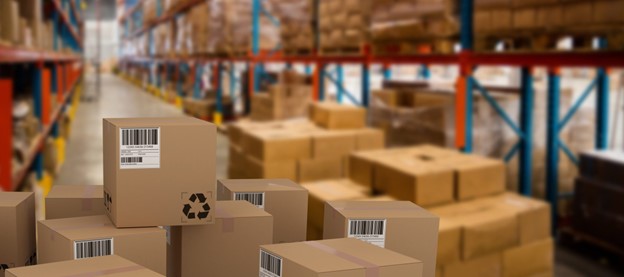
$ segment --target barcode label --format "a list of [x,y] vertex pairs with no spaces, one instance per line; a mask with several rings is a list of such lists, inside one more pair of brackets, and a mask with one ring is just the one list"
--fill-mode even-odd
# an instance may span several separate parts
[[120,169],[139,169],[160,168],[160,128],[128,128],[126,129],[120,129],[120,141],[119,145],[120,151]]
[[234,200],[242,200],[247,201],[259,208],[264,210],[265,197],[265,193],[254,193],[244,192],[246,193],[235,192],[234,195]]
[[383,248],[385,247],[386,220],[364,220],[359,219],[355,220],[349,220],[348,229],[348,238],[356,238],[361,240]]
[[114,254],[114,246],[112,237],[107,239],[88,240],[82,241],[74,241],[74,259],[80,259],[112,255]]
[[282,258],[271,254],[260,249],[260,272],[259,277],[282,277]]

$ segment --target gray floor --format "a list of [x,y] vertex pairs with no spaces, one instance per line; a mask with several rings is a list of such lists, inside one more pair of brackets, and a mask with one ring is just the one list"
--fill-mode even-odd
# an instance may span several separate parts
[[[102,80],[101,95],[99,101],[82,102],[78,109],[76,120],[72,127],[72,132],[67,150],[67,159],[55,183],[63,185],[78,185],[82,184],[99,185],[103,184],[102,167],[102,118],[109,117],[136,117],[183,116],[182,112],[170,105],[146,93],[123,80],[111,75],[103,75]],[[556,276],[567,277],[620,276],[624,275],[613,270],[599,258],[591,258],[563,247],[557,247],[556,256],[557,263],[556,270]],[[217,140],[217,178],[226,178],[226,172],[228,149],[227,139],[220,134]],[[87,77],[85,94],[92,95],[94,86],[92,78]]]

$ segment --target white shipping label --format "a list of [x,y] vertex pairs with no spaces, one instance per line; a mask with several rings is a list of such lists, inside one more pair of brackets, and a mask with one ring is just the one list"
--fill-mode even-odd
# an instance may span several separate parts
[[264,209],[265,197],[265,193],[247,192],[233,192],[234,196],[233,199],[236,200],[241,200],[249,202],[257,207],[261,209]]
[[120,151],[120,169],[143,169],[160,168],[160,147],[161,143],[160,136],[160,128],[122,128],[120,131],[120,143],[119,147]]
[[348,238],[355,238],[372,244],[383,248],[385,247],[386,231],[386,225],[387,221],[386,219],[378,220],[360,220],[362,219],[352,220],[350,219],[348,223]]
[[113,238],[108,238],[104,239],[88,240],[74,242],[74,259],[78,260],[79,259],[113,255],[114,253],[114,247]]
[[265,250],[260,250],[260,268],[259,277],[282,277],[282,258],[264,251]]

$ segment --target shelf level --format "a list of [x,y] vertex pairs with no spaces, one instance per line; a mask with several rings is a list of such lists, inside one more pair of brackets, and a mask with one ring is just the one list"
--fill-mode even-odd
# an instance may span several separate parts
[[15,63],[42,62],[76,61],[82,59],[80,56],[74,54],[70,54],[48,51],[43,51],[28,49],[20,47],[10,46],[0,46],[0,64],[7,63]]

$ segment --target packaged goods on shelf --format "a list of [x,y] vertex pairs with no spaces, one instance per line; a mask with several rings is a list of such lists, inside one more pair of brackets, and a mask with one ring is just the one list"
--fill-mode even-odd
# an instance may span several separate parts
[[19,44],[20,40],[20,36],[19,32],[20,22],[19,2],[14,0],[6,0],[0,2],[0,11],[2,11],[2,15],[0,18],[0,26],[3,26],[0,29],[1,35],[0,39],[1,39],[7,43],[14,44]]
[[315,48],[316,20],[314,1],[306,0],[289,0],[287,1],[276,1],[276,12],[279,16],[280,22],[280,35],[282,48],[286,54],[293,55],[297,55],[309,53]]
[[48,276],[95,276],[100,275],[104,272],[109,272],[126,276],[156,277],[160,277],[164,276],[121,257],[116,255],[97,257],[95,258],[65,261],[11,269],[7,271],[7,277],[25,277]]
[[53,177],[56,176],[57,172],[59,168],[58,157],[59,154],[56,146],[56,142],[54,138],[49,137],[45,139],[43,148],[44,170],[50,173]]
[[161,14],[159,12],[159,7],[162,1],[158,0],[147,0],[142,2],[143,14],[143,22],[146,24],[151,24],[155,22]]
[[273,216],[274,227],[273,228],[273,243],[282,243],[306,241],[306,232],[308,201],[308,193],[305,188],[287,179],[233,179],[231,180],[218,180],[218,190],[217,200],[245,200],[264,210]]
[[413,258],[423,262],[423,277],[435,277],[436,254],[438,235],[439,218],[413,203],[405,201],[330,201],[325,203],[323,234],[323,239],[348,238],[356,238],[372,244]]
[[19,11],[20,13],[20,17],[23,18],[24,23],[25,27],[22,31],[24,32],[24,46],[40,49],[42,48],[43,27],[42,10],[42,1],[38,0],[19,0],[20,7]]
[[168,276],[204,276],[208,275],[221,276],[253,276],[258,274],[259,261],[257,252],[260,245],[269,244],[273,242],[273,216],[266,212],[245,201],[217,201],[215,209],[215,225],[170,227],[170,241],[169,250],[174,259],[168,261]]
[[287,70],[282,72],[278,78],[278,83],[273,85],[268,85],[268,91],[256,93],[251,97],[251,111],[250,118],[257,121],[274,120],[280,120],[306,116],[311,98],[312,88],[309,78],[292,70]]
[[0,213],[3,219],[0,225],[0,257],[0,263],[3,267],[0,270],[0,276],[5,276],[7,268],[21,267],[31,265],[36,263],[36,239],[35,226],[36,222],[35,213],[35,198],[33,193],[29,192],[0,192]]
[[458,0],[406,0],[398,1],[372,0],[371,33],[374,53],[395,55],[406,54],[419,54],[432,52],[439,53],[453,53],[456,42],[457,44],[460,29],[459,24]]
[[54,185],[45,199],[45,205],[46,219],[54,219],[100,215],[105,215],[104,206],[104,199],[103,186],[93,185]]
[[360,53],[370,41],[370,28],[372,4],[372,0],[343,0],[339,1],[333,0],[320,0],[318,8],[319,32],[319,47],[321,52],[325,54],[338,53],[347,54]]
[[305,242],[269,245],[260,246],[260,275],[273,276],[321,276],[338,272],[344,277],[360,277],[369,276],[373,273],[380,277],[422,277],[423,262],[386,249],[381,248],[355,239],[336,239],[332,240],[312,241]]
[[166,271],[166,231],[158,227],[140,228],[116,228],[106,215],[92,216],[38,221],[38,262],[42,264],[74,259],[91,258],[97,256],[116,254],[164,275]]
[[[187,117],[179,118],[143,118],[121,119],[104,119],[104,189],[106,212],[118,228],[129,227],[199,225],[213,223],[213,213],[210,208],[214,206],[216,187],[215,161],[216,157],[216,129],[214,125],[201,120]],[[140,206],[149,207],[149,209],[135,209]]]

